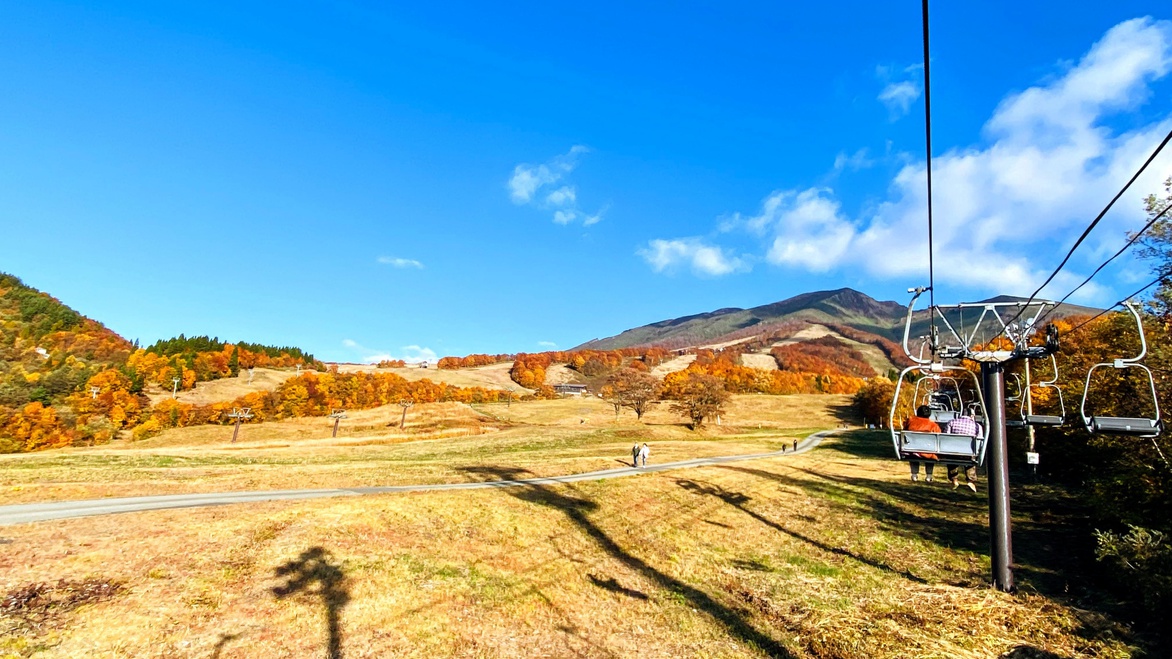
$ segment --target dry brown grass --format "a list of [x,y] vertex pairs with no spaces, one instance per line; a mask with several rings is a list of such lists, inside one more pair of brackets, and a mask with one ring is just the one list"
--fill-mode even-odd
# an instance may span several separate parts
[[271,489],[349,487],[466,481],[475,478],[465,470],[487,462],[531,471],[538,475],[559,475],[613,468],[628,459],[632,442],[650,442],[653,462],[771,451],[818,428],[838,425],[835,416],[847,402],[843,396],[747,396],[736,396],[721,425],[691,432],[664,405],[648,414],[642,424],[626,409],[617,419],[611,406],[594,397],[470,406],[458,403],[419,404],[409,409],[405,430],[397,427],[402,411],[397,405],[348,413],[336,438],[331,438],[332,421],[319,417],[244,425],[237,444],[230,443],[232,427],[211,425],[168,430],[156,438],[138,443],[120,442],[108,446],[0,456],[0,494],[7,503],[145,495]]
[[428,379],[436,383],[464,387],[479,387],[504,390],[513,389],[519,396],[530,391],[513,382],[509,376],[512,362],[504,362],[485,366],[451,370],[435,368],[434,364],[429,368],[423,369],[416,366],[380,369],[373,365],[345,364],[338,364],[339,372],[360,372],[393,373],[411,381]]
[[[296,375],[295,369],[281,369],[255,368],[252,383],[249,385],[247,369],[242,369],[238,377],[227,378],[197,383],[192,390],[178,392],[176,397],[180,402],[201,405],[224,401],[229,401],[249,393],[274,390],[284,381]],[[153,386],[147,392],[152,405],[171,397],[171,390]]]
[[[99,579],[123,585],[120,594],[64,614],[46,628],[0,635],[0,655],[59,657],[326,657],[331,643],[344,656],[467,657],[580,656],[875,658],[932,657],[1089,657],[1129,657],[1125,631],[1100,614],[1079,610],[1025,578],[1021,596],[998,593],[985,586],[988,564],[980,530],[985,500],[930,486],[911,489],[898,465],[861,456],[859,447],[850,445],[784,458],[562,487],[431,493],[155,512],[4,527],[0,565],[0,595],[28,584]],[[478,477],[523,476],[524,472],[486,460],[473,473]]]
[[664,361],[651,369],[651,374],[658,378],[662,378],[670,373],[686,369],[696,358],[696,354],[685,354]]
[[767,371],[778,370],[776,359],[772,355],[765,353],[745,353],[741,355],[741,363],[747,367]]

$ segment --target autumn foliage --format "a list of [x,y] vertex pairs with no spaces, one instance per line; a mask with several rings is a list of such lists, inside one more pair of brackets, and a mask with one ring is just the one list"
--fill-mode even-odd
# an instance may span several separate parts
[[474,354],[463,357],[448,356],[440,359],[437,364],[437,368],[450,370],[490,365],[509,361],[515,359],[515,356],[510,354],[498,354],[494,355],[484,354]]

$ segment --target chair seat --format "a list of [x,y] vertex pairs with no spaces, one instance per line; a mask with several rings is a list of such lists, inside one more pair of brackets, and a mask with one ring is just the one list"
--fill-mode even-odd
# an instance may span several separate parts
[[980,437],[942,433],[903,431],[900,434],[900,455],[901,459],[916,458],[910,454],[932,454],[937,456],[937,461],[942,463],[963,464],[974,464],[979,460],[984,439]]
[[1159,435],[1162,425],[1154,419],[1142,418],[1114,417],[1091,417],[1091,425],[1094,431],[1103,433],[1147,437],[1151,437]]
[[1064,420],[1062,416],[1048,415],[1027,415],[1025,424],[1037,426],[1059,426],[1063,425]]

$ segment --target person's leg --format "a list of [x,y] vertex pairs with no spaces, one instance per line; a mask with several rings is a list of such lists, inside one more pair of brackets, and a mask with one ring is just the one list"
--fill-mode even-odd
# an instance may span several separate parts
[[977,471],[975,466],[968,466],[965,472],[968,488],[974,492],[977,491],[976,483]]
[[913,460],[909,462],[912,481],[918,481],[919,477],[920,464],[919,461]]
[[959,468],[954,465],[948,465],[947,469],[948,479],[952,486],[952,489],[956,489],[959,485],[958,480]]
[[926,462],[924,465],[926,477],[925,478],[926,482],[933,482],[934,462]]

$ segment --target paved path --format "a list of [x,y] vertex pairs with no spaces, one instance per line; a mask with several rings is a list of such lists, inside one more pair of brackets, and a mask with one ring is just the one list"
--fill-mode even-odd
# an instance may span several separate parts
[[[793,450],[698,459],[653,465],[643,468],[627,467],[560,476],[523,479],[457,483],[326,489],[281,490],[129,497],[0,506],[0,526],[59,519],[154,510],[201,507],[280,500],[299,500],[384,493],[446,490],[460,490],[560,484],[620,477],[655,472],[782,456],[794,454]],[[835,429],[812,434],[799,443],[798,453],[806,452],[816,446]]]

